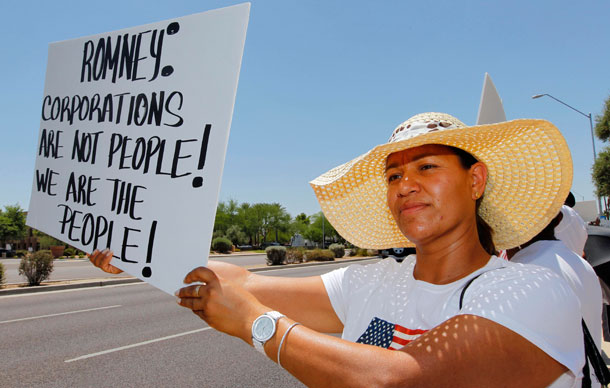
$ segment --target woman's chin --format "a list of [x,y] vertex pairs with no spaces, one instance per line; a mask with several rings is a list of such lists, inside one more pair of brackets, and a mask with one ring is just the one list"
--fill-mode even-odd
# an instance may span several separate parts
[[417,245],[420,242],[424,241],[432,236],[433,233],[427,225],[414,225],[412,224],[407,227],[401,228],[401,232],[412,242]]

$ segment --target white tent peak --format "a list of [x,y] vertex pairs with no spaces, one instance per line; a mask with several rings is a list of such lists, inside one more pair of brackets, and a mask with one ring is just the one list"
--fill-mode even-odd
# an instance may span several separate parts
[[491,124],[506,121],[506,116],[503,107],[502,101],[488,73],[485,73],[483,86],[476,125]]

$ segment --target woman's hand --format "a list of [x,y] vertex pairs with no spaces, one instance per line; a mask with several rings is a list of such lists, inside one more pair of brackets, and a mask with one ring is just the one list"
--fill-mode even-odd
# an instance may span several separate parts
[[228,263],[210,260],[206,267],[214,272],[223,282],[228,281],[244,289],[270,310],[276,310],[312,329],[325,333],[341,333],[343,329],[343,324],[337,316],[328,296],[323,282],[320,276],[315,276],[299,278],[287,278],[272,276],[265,276],[252,273],[241,267]]
[[249,279],[251,278],[252,274],[244,268],[236,265],[220,261],[208,260],[206,267],[213,271],[216,275],[224,280],[228,280],[241,286],[247,289],[247,284]]
[[234,282],[220,278],[210,269],[203,267],[199,267],[188,273],[184,281],[187,284],[199,282],[203,284],[189,286],[182,288],[176,292],[179,305],[189,308],[197,315],[215,329],[240,338],[251,345],[251,324],[258,316],[273,309],[264,306],[250,293]]
[[104,249],[102,252],[96,249],[91,255],[87,254],[87,256],[90,260],[93,265],[99,268],[105,272],[112,274],[118,274],[124,272],[116,267],[110,264],[113,256],[113,252],[108,249]]

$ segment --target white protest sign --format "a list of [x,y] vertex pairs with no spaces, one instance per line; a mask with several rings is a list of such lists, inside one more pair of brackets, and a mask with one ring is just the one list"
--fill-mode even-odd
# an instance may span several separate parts
[[133,28],[50,44],[32,193],[26,224],[87,252],[108,247],[115,253],[112,264],[170,294],[182,286],[185,275],[194,268],[207,263],[249,14],[249,2],[234,6]]

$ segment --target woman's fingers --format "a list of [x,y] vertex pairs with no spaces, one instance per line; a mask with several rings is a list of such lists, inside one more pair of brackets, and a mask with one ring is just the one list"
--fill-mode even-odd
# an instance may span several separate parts
[[109,273],[116,274],[123,272],[123,271],[116,267],[110,264],[111,261],[113,257],[113,253],[110,249],[106,249],[101,253],[105,252],[105,254],[101,255],[100,260],[100,265],[99,267],[104,271]]
[[185,284],[194,283],[194,282],[203,283],[180,288],[175,294],[177,297],[177,303],[181,306],[191,309],[197,315],[203,319],[203,312],[205,304],[209,302],[208,299],[210,288],[219,286],[217,277],[214,272],[204,267],[197,267],[186,275],[184,282]]
[[199,316],[203,319],[204,307],[208,302],[207,298],[209,289],[208,289],[206,284],[199,284],[196,285],[185,287],[177,291],[175,294],[177,297],[177,303],[181,306],[191,309],[195,314]]
[[194,283],[200,283],[186,286],[176,291],[177,301],[179,305],[190,309],[213,328],[249,341],[251,336],[251,329],[249,324],[264,310],[268,310],[251,294],[239,285],[218,277],[211,269],[203,267],[199,267],[188,273],[184,280],[185,284]]
[[101,258],[105,255],[105,251],[100,252],[100,251],[96,249],[92,253],[87,255],[94,266],[99,267],[100,265]]
[[110,264],[113,257],[113,252],[108,249],[104,249],[103,251],[96,250],[92,254],[88,256],[93,265],[99,268],[108,273],[114,274],[118,274],[124,271]]
[[204,295],[205,289],[205,285],[191,285],[193,286],[188,286],[180,289],[176,291],[175,295],[180,298],[198,298]]
[[203,310],[203,302],[200,298],[190,297],[178,297],[177,301],[179,305],[190,309],[194,312],[204,311]]
[[184,284],[188,284],[196,282],[200,282],[208,284],[217,284],[218,278],[215,273],[211,270],[205,267],[198,267],[193,270],[187,274],[184,280]]

